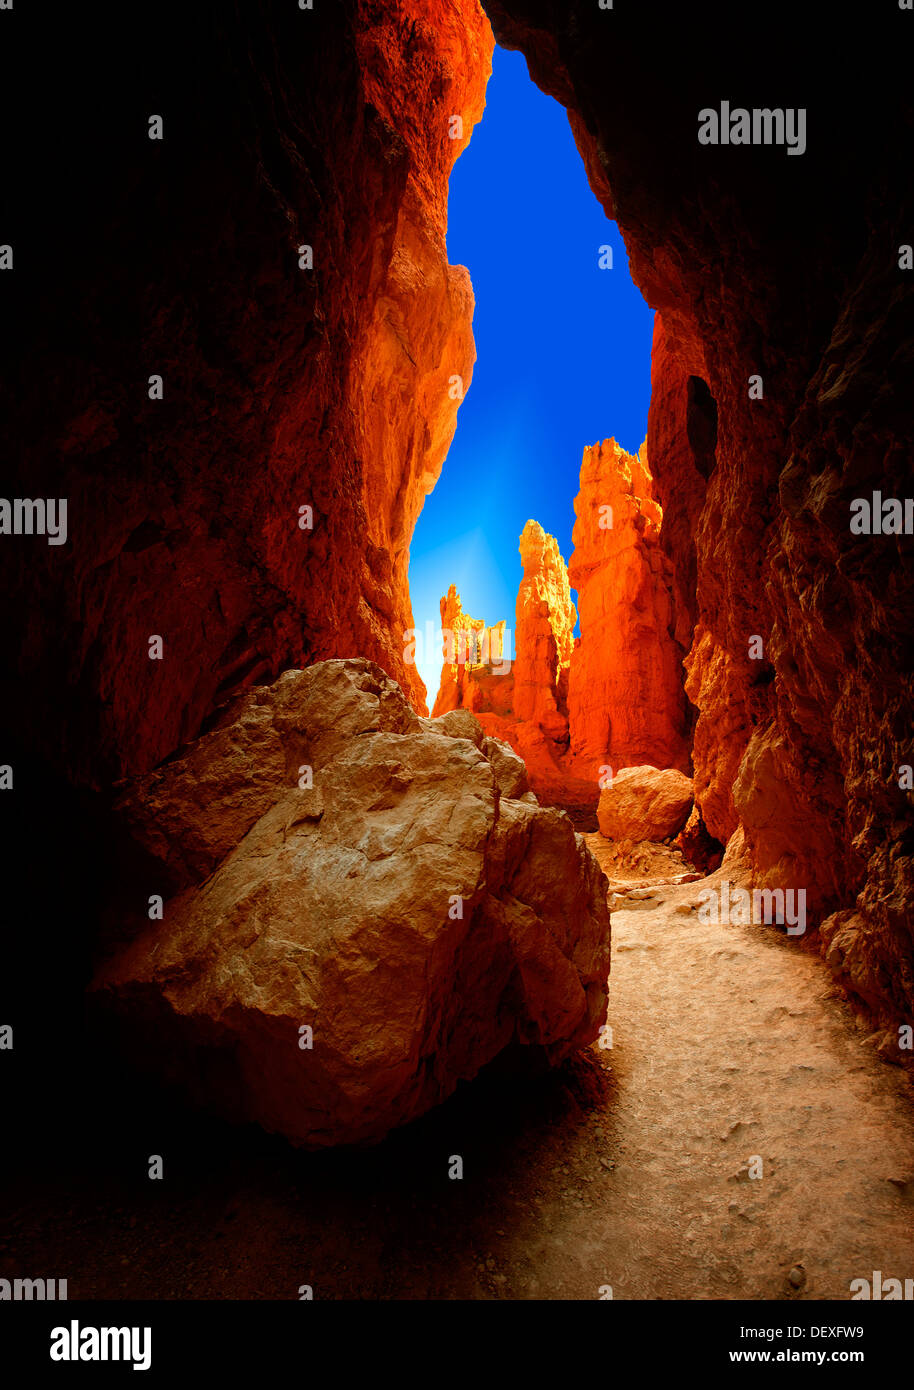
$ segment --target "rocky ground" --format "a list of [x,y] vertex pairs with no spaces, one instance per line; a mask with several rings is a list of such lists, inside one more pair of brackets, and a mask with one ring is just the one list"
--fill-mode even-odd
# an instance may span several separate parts
[[[306,1156],[257,1131],[204,1122],[165,1103],[103,1106],[108,1123],[90,1111],[79,1144],[67,1140],[67,1164],[35,1165],[26,1183],[4,1181],[0,1205],[0,1272],[68,1277],[71,1298],[297,1298],[300,1285],[312,1284],[315,1298],[597,1298],[608,1283],[617,1298],[847,1299],[853,1278],[914,1274],[914,1116],[906,1073],[877,1059],[818,957],[774,928],[701,925],[695,913],[701,882],[669,884],[688,868],[669,846],[650,846],[640,867],[620,865],[609,844],[593,835],[588,839],[615,884],[610,1050],[595,1046],[550,1077],[520,1082],[486,1074],[436,1111],[373,1148]],[[164,1155],[164,1181],[148,1181],[146,1158],[152,1151]],[[464,1159],[464,1179],[448,1179],[449,1161],[457,1153]]]

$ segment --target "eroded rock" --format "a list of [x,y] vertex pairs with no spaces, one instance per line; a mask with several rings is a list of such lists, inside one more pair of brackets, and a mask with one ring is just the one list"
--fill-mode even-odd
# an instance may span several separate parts
[[386,673],[365,659],[322,663],[247,692],[223,716],[219,725],[161,768],[131,785],[121,804],[134,836],[182,888],[165,906],[163,921],[151,922],[99,967],[93,988],[97,1001],[115,1013],[134,1050],[189,1087],[201,1101],[233,1118],[253,1120],[305,1147],[374,1140],[430,1108],[509,1046],[528,1049],[553,1064],[594,1039],[605,1016],[611,940],[605,878],[565,814],[536,805],[515,754],[487,736],[466,710],[436,720],[419,719]]
[[[473,711],[488,731],[509,742],[525,762],[533,788],[542,799],[555,804],[594,808],[605,769],[652,764],[685,770],[690,767],[689,733],[691,718],[684,689],[683,647],[674,634],[673,569],[659,542],[663,512],[654,497],[646,447],[631,456],[611,439],[584,450],[575,508],[574,549],[567,569],[555,539],[534,521],[528,521],[519,541],[524,573],[516,601],[514,662],[503,661],[504,622],[492,627],[463,613],[454,585],[440,602],[444,631],[468,636],[473,654],[462,662],[445,659],[435,713],[462,706]],[[578,615],[571,600],[571,584],[579,595],[581,636],[573,638]],[[452,639],[452,658],[466,641]]]
[[[43,168],[37,184],[33,168],[11,171],[7,195],[23,216],[17,237],[31,251],[17,265],[0,396],[8,433],[7,486],[14,494],[68,497],[70,528],[66,547],[1,547],[2,588],[23,597],[10,605],[2,653],[1,713],[75,782],[96,785],[146,772],[199,732],[210,712],[246,688],[323,659],[363,654],[387,670],[424,714],[425,686],[404,653],[413,621],[408,583],[409,544],[418,513],[438,478],[473,371],[472,290],[467,269],[447,263],[446,241],[448,177],[484,108],[494,38],[479,4],[398,0],[388,6],[345,0],[304,13],[296,4],[210,8],[192,17],[167,0],[140,51],[120,43],[117,64],[102,56],[118,20],[104,3],[78,21],[79,65],[70,64],[66,39],[31,58],[45,73],[49,131],[91,90],[100,92],[83,133],[92,157],[77,167],[46,139],[29,156]],[[159,151],[110,114],[127,109],[151,71],[171,97]],[[55,252],[45,197],[75,209],[67,257]],[[149,661],[149,635],[162,636],[164,660]],[[152,372],[161,383],[161,399],[148,395]]]
[[[566,106],[593,190],[625,239],[632,277],[657,314],[647,446],[665,522],[660,543],[674,563],[675,640],[687,650],[688,696],[697,713],[693,749],[695,799],[709,833],[724,843],[741,828],[756,881],[807,893],[811,925],[853,911],[861,922],[838,929],[846,950],[826,948],[842,982],[888,1023],[914,1017],[912,806],[899,779],[914,746],[914,704],[905,640],[912,627],[912,536],[854,536],[848,522],[855,497],[909,497],[914,369],[914,282],[901,257],[913,218],[908,145],[885,134],[906,127],[910,115],[895,9],[864,28],[825,65],[817,60],[817,35],[794,33],[789,64],[806,78],[805,102],[823,134],[800,159],[767,159],[764,149],[708,149],[695,138],[700,91],[755,86],[760,72],[783,72],[783,35],[792,20],[788,0],[775,0],[751,45],[732,45],[726,0],[709,0],[703,10],[703,43],[692,44],[688,10],[663,6],[663,44],[655,43],[656,9],[630,6],[624,18],[583,0],[484,0],[500,44],[522,49],[537,83]],[[643,92],[645,61],[650,64],[652,100],[633,122]],[[763,397],[748,394],[753,377],[764,382]]]
[[692,782],[688,777],[674,769],[660,770],[649,765],[622,769],[601,792],[597,812],[600,832],[609,839],[623,841],[662,841],[677,833],[685,825],[693,800]]
[[596,791],[604,764],[615,769],[648,765],[689,771],[690,755],[681,647],[675,640],[672,566],[660,546],[663,516],[655,496],[646,445],[634,456],[610,439],[584,451],[575,506],[574,548],[569,564],[569,578],[578,595],[581,635],[572,659],[569,684],[570,766],[575,776]]

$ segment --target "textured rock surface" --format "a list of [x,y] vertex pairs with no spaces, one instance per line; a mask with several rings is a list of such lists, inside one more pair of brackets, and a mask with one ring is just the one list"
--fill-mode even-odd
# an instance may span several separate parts
[[[208,711],[240,689],[323,657],[365,655],[385,666],[422,710],[425,693],[415,668],[403,662],[404,632],[413,626],[407,581],[408,547],[417,514],[441,467],[460,403],[451,379],[469,384],[474,358],[470,277],[447,263],[445,241],[448,174],[483,110],[493,37],[477,0],[343,0],[305,12],[293,3],[187,7],[165,0],[139,48],[123,30],[127,17],[97,3],[72,18],[81,64],[58,72],[42,48],[43,97],[25,97],[33,143],[14,150],[4,190],[16,212],[17,269],[4,279],[5,343],[0,398],[8,435],[7,486],[11,493],[69,498],[68,546],[7,545],[0,549],[3,590],[30,596],[9,613],[3,644],[5,717],[75,777],[93,783],[150,768],[198,731]],[[16,14],[18,55],[42,44],[38,15]],[[80,110],[82,158],[64,152],[59,133],[75,109]],[[150,141],[140,92],[164,118],[164,139]],[[55,24],[55,50],[67,64],[69,19]],[[164,637],[164,661],[148,660],[148,636]],[[61,206],[69,210],[65,253],[55,226]],[[148,398],[150,373],[163,376],[163,399]],[[313,246],[314,270],[300,269],[298,247]],[[298,526],[302,506],[313,507],[313,530]],[[464,120],[461,138],[449,138],[452,115]]]
[[[481,104],[491,38],[476,0],[344,0],[306,12],[279,0],[187,7],[164,0],[139,47],[126,10],[95,3],[55,16],[52,46],[40,10],[20,6],[1,61],[43,72],[24,94],[1,82],[6,119],[31,133],[11,148],[2,188],[17,268],[1,277],[4,315],[0,403],[8,428],[7,492],[70,498],[69,545],[3,544],[0,555],[9,609],[0,659],[0,715],[28,749],[48,753],[56,770],[95,784],[157,764],[194,733],[225,697],[284,668],[334,654],[367,653],[399,677],[421,708],[415,671],[402,667],[401,632],[409,623],[404,546],[415,506],[436,467],[457,403],[440,388],[468,362],[466,279],[447,270],[442,236],[446,169],[461,144],[445,136],[456,107],[469,130]],[[914,808],[897,780],[914,747],[912,680],[904,639],[914,621],[912,537],[849,535],[848,503],[876,487],[898,497],[911,491],[912,274],[899,268],[898,247],[911,241],[909,14],[889,4],[866,15],[823,64],[820,34],[798,30],[792,2],[773,0],[748,44],[733,44],[731,0],[706,0],[698,45],[693,12],[672,0],[605,11],[587,0],[486,0],[503,42],[524,48],[535,79],[565,104],[593,187],[624,233],[634,277],[660,318],[648,446],[659,501],[671,519],[660,542],[675,563],[675,638],[687,644],[697,802],[709,831],[722,840],[742,825],[757,874],[809,889],[811,921],[846,911],[841,940],[855,936],[858,991],[894,1015],[913,1011]],[[695,113],[722,96],[809,108],[809,145],[800,159],[779,148],[698,146]],[[164,142],[146,139],[148,73],[168,96]],[[81,159],[59,136],[79,110]],[[149,635],[165,636],[165,662],[147,661]],[[314,244],[315,272],[298,270],[297,247]],[[315,506],[314,532],[298,530],[300,506]],[[164,399],[148,399],[149,375],[162,373]],[[802,826],[802,839],[783,845],[785,822]],[[750,401],[747,384],[759,373],[765,396]]]
[[[442,626],[454,649],[446,652],[433,715],[457,708],[471,709],[488,732],[509,743],[523,757],[533,790],[546,801],[572,805],[575,800],[564,761],[568,748],[568,676],[575,643],[573,632],[578,617],[570,596],[568,573],[556,540],[530,519],[521,534],[519,548],[524,571],[516,600],[514,630],[507,639],[504,621],[488,629],[483,621],[465,615],[453,585],[441,602]],[[462,632],[475,634],[477,656],[458,661],[448,659],[460,653]]]
[[[512,1044],[555,1063],[595,1037],[605,1016],[610,944],[605,878],[562,812],[538,807],[512,751],[489,739],[468,711],[454,711],[437,720],[419,719],[379,666],[354,660],[323,662],[242,695],[201,740],[126,791],[122,805],[136,838],[180,891],[166,903],[163,921],[148,923],[100,967],[94,985],[98,1000],[118,1013],[146,1062],[185,1084],[205,1103],[237,1119],[252,1119],[308,1147],[372,1140],[427,1110]],[[301,790],[297,781],[305,764],[312,769],[312,786]],[[302,1026],[313,1029],[313,1048],[299,1047]]]
[[[658,544],[663,515],[654,497],[645,448],[635,457],[609,440],[584,450],[573,537],[575,548],[567,570],[557,544],[535,521],[528,521],[519,541],[524,570],[516,605],[514,666],[444,663],[435,714],[458,706],[472,710],[489,731],[510,742],[525,760],[534,791],[547,802],[593,808],[598,800],[601,770],[650,763],[690,770],[689,739],[690,715],[683,685],[682,646],[676,641],[672,565]],[[459,632],[470,627],[492,652],[501,653],[501,632],[463,614],[453,585],[441,603],[442,626]],[[579,594],[581,637],[573,638],[578,613],[571,601],[571,585]]]
[[710,835],[697,806],[693,805],[687,821],[673,843],[683,854],[690,864],[704,872],[712,872],[720,866],[725,848]]
[[673,769],[658,769],[649,765],[624,768],[601,790],[598,808],[598,821],[601,834],[612,840],[661,841],[676,835],[685,827],[693,802],[692,780]]
[[577,622],[577,614],[571,601],[568,572],[556,540],[535,521],[528,519],[520,538],[520,550],[523,572],[516,605],[516,654],[514,664],[514,712],[519,721],[535,723],[559,743],[567,740],[567,711],[563,695],[574,646],[573,630]]
[[654,496],[646,448],[631,456],[611,439],[584,451],[578,496],[575,500],[574,548],[569,565],[569,579],[578,596],[582,634],[572,660],[569,684],[570,764],[578,778],[597,787],[603,764],[615,769],[643,764],[691,770],[681,648],[673,639],[672,566],[660,547],[663,516]]
[[513,663],[506,651],[506,619],[489,628],[482,619],[474,619],[464,612],[456,587],[452,584],[440,603],[442,631],[445,635],[444,659],[438,692],[432,713],[435,717],[460,707],[474,712],[487,711],[509,716],[513,707]]
[[[913,1015],[914,807],[897,784],[914,746],[914,695],[904,641],[914,622],[914,540],[909,536],[855,537],[849,533],[849,502],[879,487],[887,497],[909,495],[913,426],[904,406],[914,392],[914,283],[898,262],[914,216],[906,139],[912,120],[900,8],[875,12],[821,64],[818,35],[796,31],[790,4],[776,0],[749,44],[733,45],[725,0],[709,0],[702,13],[702,44],[694,44],[694,16],[673,3],[604,11],[582,0],[485,0],[499,42],[523,49],[536,82],[566,105],[595,191],[624,234],[633,277],[660,317],[648,438],[658,497],[671,522],[663,538],[686,596],[694,573],[696,600],[679,606],[676,636],[684,644],[694,626],[687,691],[698,712],[693,752],[696,801],[710,833],[723,841],[741,825],[757,879],[808,890],[811,922],[856,908],[840,929],[853,992],[890,1017]],[[810,141],[799,159],[780,148],[699,146],[696,136],[699,108],[752,90],[761,104],[807,107]],[[762,376],[764,396],[749,400],[749,378]],[[759,90],[758,74],[767,70],[778,93]],[[763,639],[761,659],[749,658],[752,638]],[[652,100],[642,100],[648,61]]]
[[571,600],[568,573],[556,540],[534,521],[528,520],[519,540],[523,572],[515,608],[515,644],[511,722],[487,720],[487,727],[510,742],[524,759],[534,791],[545,801],[571,804],[575,799],[568,786],[565,764],[569,739],[568,712],[568,678],[575,643],[573,633],[578,618]]
[[662,313],[655,314],[651,362],[651,396],[648,425],[652,455],[658,462],[655,492],[663,496],[663,522],[660,534],[661,547],[672,563],[674,633],[683,657],[690,649],[697,612],[697,572],[696,531],[704,503],[708,481],[716,464],[717,408],[704,379],[707,371],[700,342],[673,340],[665,329]]

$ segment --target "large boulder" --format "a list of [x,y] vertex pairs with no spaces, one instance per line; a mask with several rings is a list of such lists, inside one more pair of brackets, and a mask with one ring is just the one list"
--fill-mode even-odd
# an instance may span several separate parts
[[600,832],[610,840],[661,841],[677,834],[686,825],[693,800],[692,780],[675,769],[658,769],[647,765],[621,769],[601,792],[597,813]]
[[375,664],[361,659],[324,662],[245,693],[213,728],[174,759],[130,785],[120,811],[154,866],[159,881],[136,885],[140,905],[166,884],[173,890],[160,921],[147,921],[96,970],[95,1000],[116,1017],[121,1043],[231,1119],[250,1119],[307,1147],[369,1141],[426,1111],[507,1048],[554,1064],[595,1039],[606,1013],[611,938],[605,878],[565,814],[538,806],[512,751],[488,737],[466,710],[435,720],[417,718],[396,684]]

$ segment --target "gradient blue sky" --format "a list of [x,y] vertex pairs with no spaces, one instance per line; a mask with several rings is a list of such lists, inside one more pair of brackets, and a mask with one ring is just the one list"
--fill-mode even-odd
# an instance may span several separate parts
[[[558,539],[562,556],[568,562],[583,447],[612,436],[633,453],[645,438],[650,389],[650,354],[653,314],[630,279],[626,254],[615,223],[609,222],[591,190],[563,108],[531,83],[523,55],[496,48],[486,110],[450,179],[448,247],[449,261],[469,267],[476,299],[474,324],[477,358],[472,384],[459,410],[457,430],[438,483],[419,517],[411,548],[410,585],[416,628],[440,627],[439,600],[455,582],[466,612],[491,624],[505,618],[513,633],[515,600],[522,573],[517,543],[524,525],[531,516]],[[441,669],[440,645],[423,644],[416,659],[433,704]],[[613,247],[613,270],[600,271],[597,252],[603,243]]]

